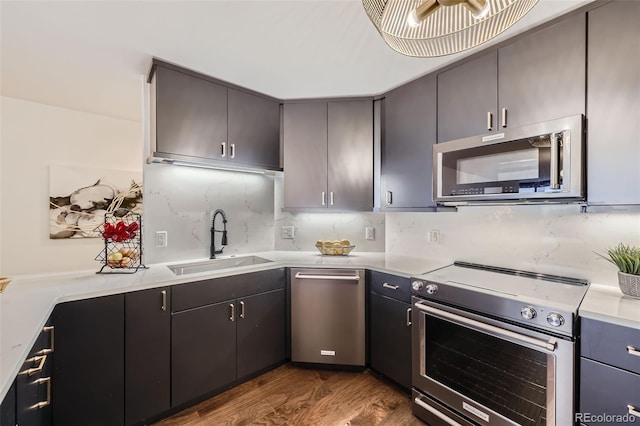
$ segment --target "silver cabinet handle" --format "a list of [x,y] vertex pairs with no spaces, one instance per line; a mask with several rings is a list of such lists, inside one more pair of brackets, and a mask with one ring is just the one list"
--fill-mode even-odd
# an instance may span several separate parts
[[416,397],[414,400],[415,403],[443,421],[447,424],[451,426],[462,426],[461,424],[451,419],[439,411],[422,401],[420,397]]
[[333,206],[334,204],[334,193],[332,192],[330,192],[330,205]]
[[551,145],[550,150],[550,189],[560,189],[559,178],[560,173],[559,170],[559,149],[558,136],[556,133],[552,133],[550,137],[550,141]]
[[491,111],[487,112],[487,130],[492,130],[493,126],[493,115]]
[[488,324],[472,319],[425,305],[417,301],[414,306],[419,309],[428,313],[434,316],[460,325],[464,325],[472,329],[487,332],[499,336],[508,337],[514,340],[527,343],[552,352],[556,350],[557,342],[553,337],[547,341],[528,336]]
[[230,321],[235,321],[235,308],[234,304],[229,304],[230,310],[230,318],[229,316]]
[[640,356],[640,350],[632,346],[627,346],[627,351],[630,355],[639,356]]
[[167,309],[167,292],[166,290],[162,290],[161,292],[162,298],[162,304],[161,309],[162,311],[166,311]]
[[639,411],[633,406],[629,404],[627,405],[628,413],[636,417],[640,417],[640,411]]
[[501,126],[504,128],[508,127],[507,126],[507,110],[506,108],[502,108],[501,113]]
[[230,157],[231,159],[235,158],[235,144],[230,144]]
[[40,409],[50,405],[51,401],[51,377],[44,377],[46,378],[41,378],[34,381],[33,384],[35,384],[39,385],[45,383],[47,384],[47,396],[45,401],[39,402],[27,408],[32,409]]
[[245,317],[245,303],[242,301],[240,301],[240,309],[241,307],[240,314],[240,318],[244,319]]
[[322,204],[323,206],[326,205],[326,193],[324,192],[321,193],[322,200]]
[[55,338],[54,326],[47,326],[43,328],[43,332],[49,332],[50,334],[50,343],[49,348],[45,348],[38,352],[36,355],[45,355],[54,352]]
[[47,356],[46,354],[40,356],[36,356],[26,360],[25,363],[38,363],[36,367],[31,368],[22,371],[17,374],[21,375],[28,375],[30,376],[34,374],[38,373],[42,371],[46,362]]
[[221,142],[221,157],[224,158],[226,157],[226,142]]
[[382,287],[394,290],[398,290],[399,288],[399,286],[395,285],[391,285],[385,282],[386,283],[383,283]]
[[392,191],[386,191],[385,198],[385,202],[387,205],[391,205],[392,203]]
[[410,306],[406,311],[406,324],[407,326],[411,326],[412,322],[411,321],[411,314],[412,310]]
[[342,280],[357,281],[360,279],[359,275],[349,276],[351,275],[324,275],[306,274],[299,272],[295,274],[295,278],[300,279],[324,280]]

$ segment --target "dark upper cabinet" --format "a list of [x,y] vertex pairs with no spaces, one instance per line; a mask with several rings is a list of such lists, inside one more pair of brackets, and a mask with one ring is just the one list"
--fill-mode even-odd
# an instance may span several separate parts
[[334,210],[370,211],[373,207],[373,104],[371,100],[348,100],[344,101],[297,103],[284,104],[284,128],[283,132],[284,146],[284,203],[286,208],[318,208]]
[[497,53],[493,51],[455,67],[438,75],[437,80],[438,142],[443,142],[463,138],[488,132],[496,129],[497,121],[498,90],[497,86],[498,64]]
[[372,271],[370,276],[369,311],[369,362],[372,369],[386,376],[408,390],[411,388],[411,326],[410,315],[411,311],[409,279],[387,274]]
[[515,127],[585,113],[586,45],[586,19],[584,14],[577,14],[562,20],[550,26],[522,36],[498,49],[487,53],[439,74],[438,79],[438,143],[499,130],[505,127]]
[[170,409],[170,341],[170,326],[171,318],[169,305],[170,301],[170,287],[163,287],[148,290],[133,292],[125,294],[125,381],[124,385],[125,405],[125,424],[129,425],[141,423],[153,416]]
[[432,147],[436,140],[436,77],[429,76],[415,80],[386,94],[383,102],[381,114],[382,119],[381,142],[381,205],[382,209],[435,207],[432,198]]
[[53,410],[52,414],[53,424],[69,426],[80,425],[103,425],[108,426],[124,424],[124,379],[125,375],[124,360],[125,327],[124,322],[124,294],[108,296],[58,304],[53,313],[53,324],[55,328],[55,345],[52,384]]
[[157,66],[155,71],[156,151],[160,153],[177,154],[192,157],[215,159],[223,159],[223,147],[227,140],[227,88],[219,84],[173,69]]
[[209,77],[156,60],[151,78],[152,86],[151,109],[152,113],[151,136],[155,146],[155,156],[184,161],[206,163],[210,165],[247,167],[280,170],[280,102],[274,99],[229,85]]
[[229,161],[245,164],[261,165],[271,169],[278,169],[280,165],[280,106],[279,102],[230,88],[228,92],[228,141],[229,145],[228,156]]
[[589,12],[587,99],[588,135],[587,153],[588,193],[588,204],[640,204],[640,169],[638,163],[640,156],[640,27],[640,1],[615,1],[599,7]]

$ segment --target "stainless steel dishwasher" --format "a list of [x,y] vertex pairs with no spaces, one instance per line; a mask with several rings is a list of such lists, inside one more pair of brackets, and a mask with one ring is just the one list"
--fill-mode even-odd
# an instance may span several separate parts
[[355,366],[365,366],[365,279],[364,270],[334,269],[307,269],[291,268],[291,362]]

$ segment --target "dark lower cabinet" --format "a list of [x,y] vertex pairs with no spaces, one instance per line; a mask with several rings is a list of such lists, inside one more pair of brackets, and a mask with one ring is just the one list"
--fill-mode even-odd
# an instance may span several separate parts
[[4,398],[0,407],[0,426],[14,426],[17,424],[16,415],[16,382],[14,381],[11,387],[8,392]]
[[170,327],[171,317],[169,305],[170,297],[170,287],[164,287],[125,294],[125,386],[124,390],[125,400],[124,412],[126,425],[138,424],[170,408],[170,343]]
[[111,426],[124,424],[124,301],[124,294],[108,296],[58,304],[53,312],[53,321],[55,328],[55,344],[52,386],[53,412],[53,425],[75,426],[85,426],[100,425]]
[[245,297],[238,301],[240,311],[237,323],[237,377],[241,379],[284,360],[286,347],[285,342],[286,323],[285,290],[281,289],[266,293]]
[[173,406],[178,406],[231,384],[236,379],[236,344],[235,301],[231,300],[176,313],[172,316],[172,340],[171,344],[172,364],[171,370],[172,380],[171,389]]
[[370,297],[370,364],[371,368],[381,373],[407,389],[411,389],[411,343],[410,304],[371,292]]
[[371,369],[382,374],[408,390],[411,388],[411,325],[410,318],[411,306],[410,279],[376,271],[371,271],[368,278],[369,289],[368,312],[369,340],[369,365]]

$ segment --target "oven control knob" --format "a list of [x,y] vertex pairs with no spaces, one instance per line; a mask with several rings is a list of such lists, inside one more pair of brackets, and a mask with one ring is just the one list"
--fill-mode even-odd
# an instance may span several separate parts
[[419,281],[414,281],[413,280],[412,285],[413,290],[418,291],[422,290],[422,289],[424,286],[423,282]]
[[425,288],[426,293],[430,295],[432,295],[436,294],[438,290],[438,286],[435,284],[429,283]]
[[532,307],[531,306],[527,306],[521,309],[521,315],[524,319],[528,320],[531,320],[535,318],[537,314],[536,310]]
[[551,326],[558,327],[562,326],[565,322],[565,321],[564,317],[560,314],[556,313],[549,313],[547,317],[547,321]]

